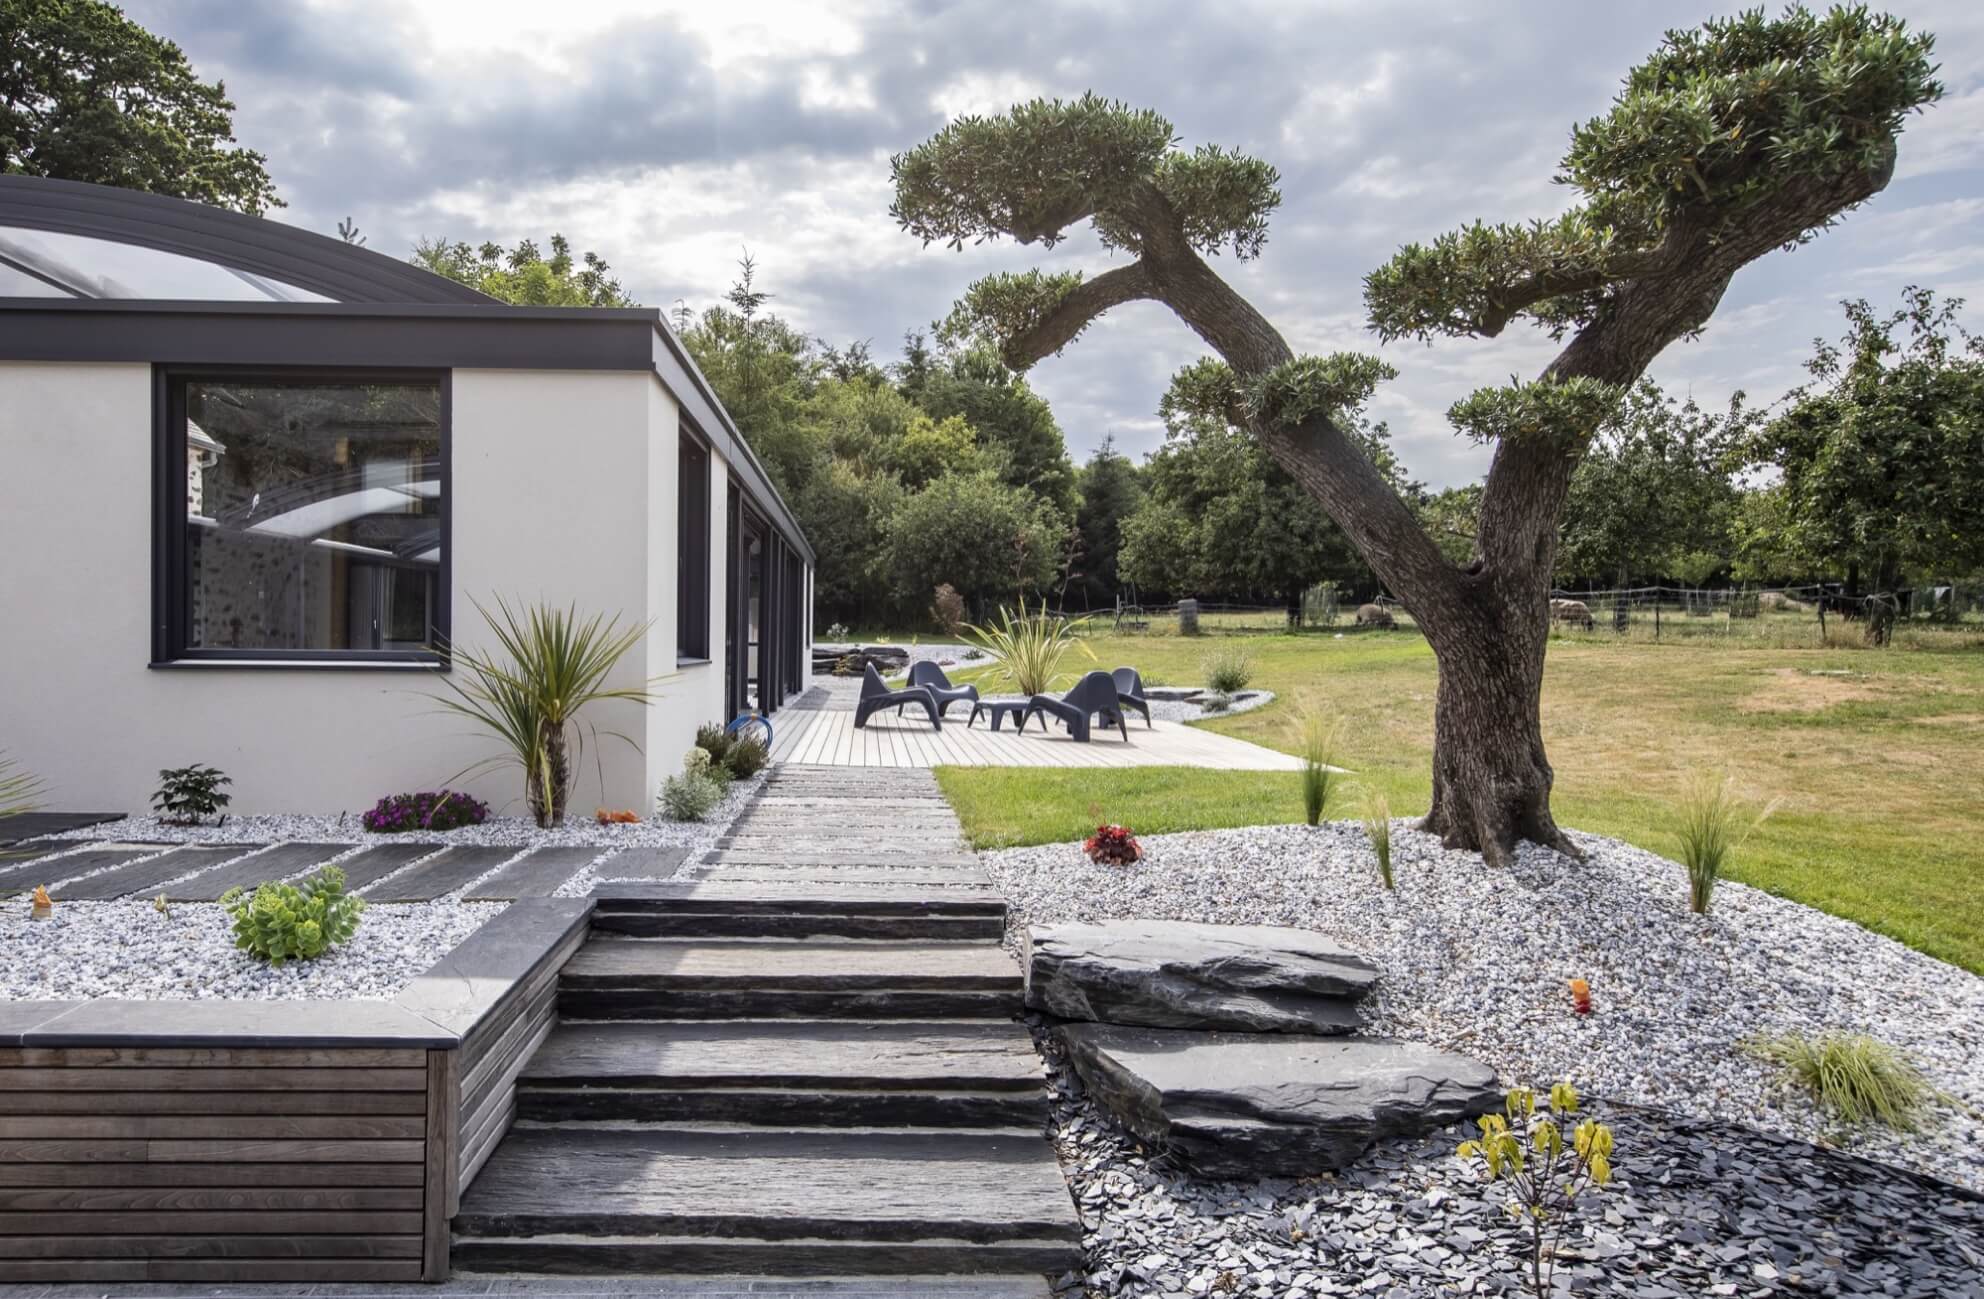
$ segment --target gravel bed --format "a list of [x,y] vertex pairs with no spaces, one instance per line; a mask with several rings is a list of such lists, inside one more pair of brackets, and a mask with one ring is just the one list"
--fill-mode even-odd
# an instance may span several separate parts
[[1265,690],[1247,690],[1232,694],[1230,705],[1222,711],[1208,710],[1200,701],[1153,699],[1149,701],[1152,717],[1157,720],[1188,721],[1237,714],[1263,707],[1275,698],[1274,692]]
[[[58,901],[51,920],[30,920],[25,898],[12,899],[0,913],[0,1001],[43,999],[388,999],[506,905],[462,902],[473,881],[449,895],[425,903],[370,905],[351,941],[314,960],[291,962],[276,970],[233,945],[230,923],[218,903],[172,903],[162,915],[148,896],[110,902]],[[366,834],[356,816],[269,815],[230,817],[223,825],[169,826],[150,816],[128,818],[26,846],[78,840],[127,842],[253,844],[293,841],[351,843],[351,849],[331,863],[378,843],[407,842],[518,847],[598,845],[602,855],[559,889],[560,896],[581,896],[612,875],[612,854],[623,848],[680,845],[691,864],[714,844],[765,778],[735,782],[720,807],[700,824],[656,820],[607,827],[575,816],[558,830],[542,831],[526,818],[504,817],[450,831],[379,835]],[[171,895],[170,882],[156,891]]]
[[[1095,866],[1072,843],[989,853],[982,860],[1017,912],[1011,935],[1028,923],[1130,917],[1292,925],[1327,933],[1377,961],[1384,975],[1365,1009],[1370,1030],[1455,1049],[1491,1064],[1506,1081],[1546,1085],[1563,1078],[1606,1100],[1735,1122],[1784,1136],[1849,1145],[1863,1154],[1984,1190],[1984,980],[1839,918],[1732,882],[1721,885],[1707,917],[1688,913],[1683,868],[1654,854],[1608,839],[1578,834],[1585,863],[1526,845],[1509,868],[1497,869],[1398,823],[1393,829],[1396,894],[1384,891],[1361,826],[1335,822],[1322,827],[1278,826],[1145,837],[1146,859],[1130,869]],[[1866,1032],[1905,1051],[1949,1098],[1919,1135],[1835,1132],[1807,1098],[1743,1048],[1753,1037],[1791,1032]],[[1571,977],[1589,980],[1595,1014],[1573,1014],[1566,985]]]
[[[1036,1039],[1048,1059],[1053,1139],[1084,1221],[1085,1270],[1059,1279],[1063,1292],[1151,1299],[1182,1295],[1299,1299],[1527,1295],[1519,1270],[1527,1263],[1498,1192],[1452,1156],[1461,1132],[1382,1142],[1343,1174],[1304,1181],[1215,1182],[1189,1178],[1150,1153],[1089,1098],[1048,1034],[1036,1024]],[[1698,1119],[1600,1106],[1593,1112],[1614,1127],[1615,1182],[1583,1200],[1558,1260],[1558,1293],[1643,1299],[1794,1294],[1936,1297],[1977,1295],[1984,1264],[1984,1200],[1941,1182],[1808,1144]]]

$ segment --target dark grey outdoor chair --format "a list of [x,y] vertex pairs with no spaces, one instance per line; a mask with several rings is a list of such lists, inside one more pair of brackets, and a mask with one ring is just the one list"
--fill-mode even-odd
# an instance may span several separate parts
[[941,716],[936,699],[927,688],[913,687],[900,690],[890,690],[871,662],[865,666],[862,689],[856,708],[854,726],[862,729],[874,713],[902,706],[914,706],[925,710],[934,728],[941,729]]
[[1152,727],[1151,713],[1140,675],[1133,667],[1119,667],[1110,673],[1123,709],[1137,711],[1145,718],[1148,728]]
[[937,702],[940,715],[946,712],[951,703],[962,702],[978,703],[980,695],[975,685],[954,686],[940,666],[934,662],[920,661],[911,666],[908,676],[908,686],[926,689]]
[[1104,725],[1115,723],[1127,742],[1127,729],[1123,719],[1123,711],[1114,680],[1110,673],[1098,670],[1087,673],[1066,695],[1059,698],[1037,694],[1032,697],[1022,721],[1040,714],[1052,715],[1064,723],[1075,740],[1086,743],[1091,739],[1091,717],[1100,718]]

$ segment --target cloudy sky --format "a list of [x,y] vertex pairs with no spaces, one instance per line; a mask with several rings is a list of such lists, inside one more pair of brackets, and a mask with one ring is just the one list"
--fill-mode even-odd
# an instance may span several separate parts
[[[1164,112],[1185,142],[1236,145],[1280,167],[1285,198],[1263,259],[1228,271],[1302,351],[1379,350],[1403,373],[1374,403],[1412,472],[1438,486],[1473,479],[1484,469],[1483,453],[1453,435],[1441,412],[1473,387],[1536,371],[1553,350],[1542,335],[1381,347],[1363,326],[1360,279],[1400,245],[1472,219],[1518,220],[1556,213],[1567,195],[1550,181],[1573,122],[1603,111],[1628,66],[1655,47],[1664,28],[1701,21],[1715,2],[1287,3],[945,3],[575,0],[553,5],[470,0],[128,0],[132,17],[185,47],[200,73],[227,81],[241,140],[263,152],[288,206],[277,219],[327,233],[349,214],[375,250],[403,256],[419,236],[508,241],[558,232],[605,257],[641,303],[703,307],[720,296],[748,248],[780,314],[831,343],[864,338],[890,358],[904,329],[926,327],[976,275],[1031,264],[1040,252],[1000,243],[958,253],[920,246],[889,219],[889,155],[921,141],[956,113],[997,111],[1022,98],[1094,91]],[[1736,387],[1772,399],[1797,380],[1813,335],[1838,332],[1840,298],[1891,300],[1911,282],[1971,298],[1973,327],[1984,329],[1984,10],[1975,0],[1894,0],[1890,7],[1936,34],[1948,97],[1905,131],[1897,177],[1884,195],[1812,244],[1743,271],[1702,340],[1672,347],[1655,369],[1669,387],[1718,404]],[[1120,310],[1033,374],[1080,458],[1106,435],[1139,456],[1162,439],[1154,408],[1171,371],[1199,355],[1194,339],[1160,306]],[[1056,265],[1105,269],[1108,255],[1080,237],[1045,255]]]

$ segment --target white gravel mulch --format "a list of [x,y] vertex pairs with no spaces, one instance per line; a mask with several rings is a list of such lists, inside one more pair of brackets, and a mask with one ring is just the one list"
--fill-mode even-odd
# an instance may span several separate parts
[[1181,700],[1151,699],[1149,702],[1153,719],[1186,722],[1247,712],[1264,706],[1276,698],[1273,691],[1248,689],[1231,695],[1228,707],[1223,710],[1208,709],[1201,700]]
[[[1145,861],[1128,868],[1096,866],[1072,843],[987,853],[981,859],[1016,911],[1011,936],[1029,923],[1133,917],[1297,926],[1328,934],[1377,961],[1384,975],[1365,1009],[1370,1029],[1467,1053],[1495,1067],[1506,1082],[1543,1085],[1566,1078],[1596,1096],[1742,1124],[1782,1135],[1845,1144],[1856,1152],[1984,1190],[1984,980],[1849,922],[1740,884],[1722,883],[1707,917],[1690,914],[1680,865],[1618,841],[1579,834],[1585,863],[1525,845],[1511,869],[1489,868],[1477,854],[1449,850],[1401,822],[1393,829],[1396,894],[1383,889],[1364,830],[1348,822],[1318,826],[1274,826],[1147,837]],[[1743,1049],[1754,1037],[1790,1032],[1865,1032],[1903,1050],[1950,1099],[1920,1134],[1840,1133],[1769,1065]],[[1589,981],[1595,1013],[1575,1015],[1567,987],[1573,977]]]
[[[234,946],[230,922],[218,903],[170,903],[170,882],[158,889],[169,898],[168,913],[159,913],[148,895],[114,902],[58,901],[51,919],[31,921],[26,896],[0,904],[0,1000],[170,999],[388,999],[506,905],[460,901],[476,882],[504,868],[500,864],[447,896],[427,902],[369,904],[351,941],[313,960],[290,962],[278,970]],[[703,823],[650,819],[636,824],[604,826],[575,814],[558,830],[542,831],[526,818],[503,817],[451,831],[377,835],[365,832],[357,814],[230,816],[222,825],[173,826],[148,816],[113,821],[59,837],[64,846],[79,840],[123,842],[257,844],[298,841],[352,844],[330,864],[378,844],[400,842],[517,847],[598,845],[602,855],[559,889],[560,896],[584,896],[601,879],[613,879],[613,855],[626,848],[680,845],[692,863],[715,843],[764,778],[735,782],[723,802]],[[22,845],[25,850],[57,843],[46,839]]]

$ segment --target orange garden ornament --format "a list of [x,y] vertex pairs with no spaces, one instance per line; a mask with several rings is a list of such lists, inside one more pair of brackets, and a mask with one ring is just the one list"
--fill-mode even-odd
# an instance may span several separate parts
[[1592,1013],[1592,1006],[1589,983],[1581,978],[1574,978],[1569,981],[1574,1011],[1580,1015],[1588,1015]]
[[38,885],[33,891],[32,897],[31,918],[39,920],[52,918],[53,902],[46,890],[45,885]]

